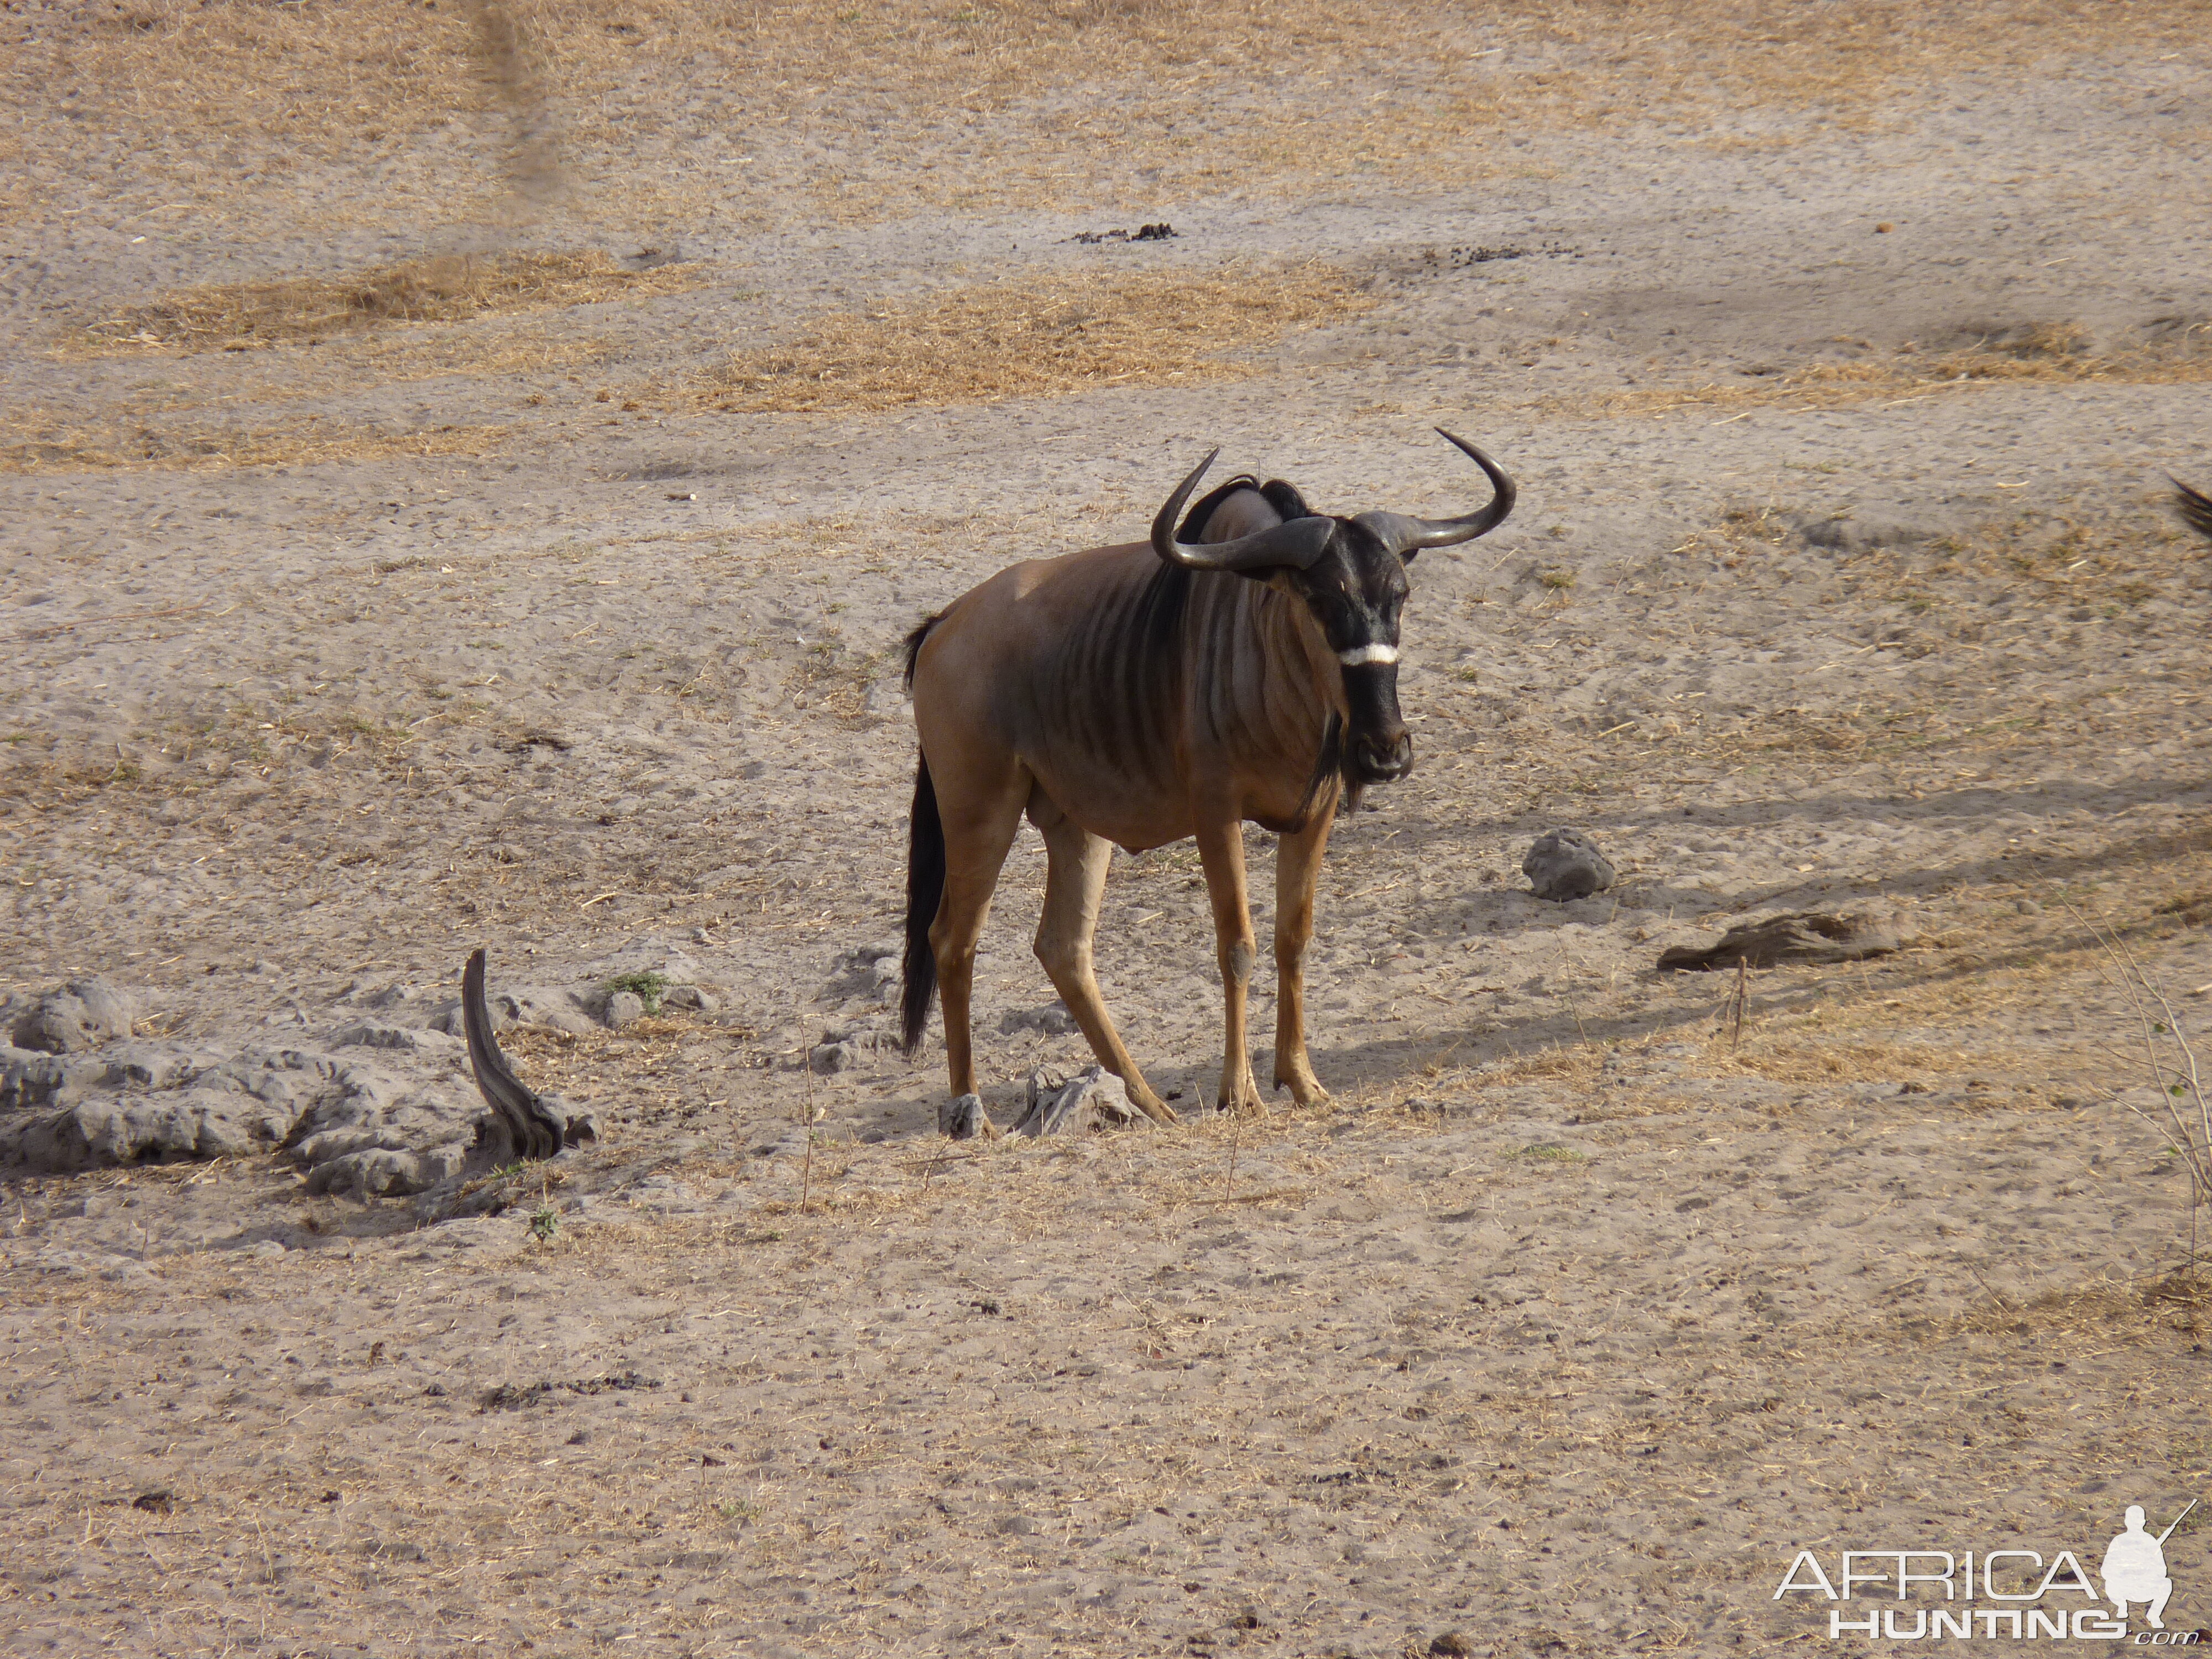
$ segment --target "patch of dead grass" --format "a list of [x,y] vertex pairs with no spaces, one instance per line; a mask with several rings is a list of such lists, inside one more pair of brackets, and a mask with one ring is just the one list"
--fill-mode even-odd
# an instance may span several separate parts
[[914,404],[955,404],[1127,386],[1184,384],[1255,372],[1233,355],[1274,343],[1289,331],[1360,314],[1376,303],[1338,268],[1312,263],[1274,269],[1229,267],[1209,273],[1075,274],[971,287],[823,319],[795,343],[738,352],[697,394],[699,401],[725,411],[874,410]]
[[0,473],[299,465],[403,457],[483,456],[500,448],[511,429],[505,425],[450,426],[403,432],[381,431],[309,415],[290,427],[189,428],[163,431],[147,425],[85,425],[58,416],[33,415],[19,422],[17,437],[0,444]]
[[2092,349],[2087,329],[2070,320],[1996,329],[1946,351],[1923,351],[1908,345],[1883,358],[1857,362],[1814,363],[1779,376],[1738,384],[1641,387],[1541,398],[1531,409],[1543,416],[1640,418],[1680,410],[1740,410],[1787,406],[1793,411],[1841,408],[1872,402],[1903,404],[1995,383],[2155,385],[2198,384],[2212,380],[2212,321],[2173,320],[2172,326],[2155,329],[2140,342],[2103,353]]
[[331,337],[397,323],[456,323],[486,317],[675,293],[697,285],[699,266],[670,264],[643,270],[630,270],[600,252],[526,252],[429,258],[377,268],[351,277],[298,277],[210,286],[174,294],[90,325],[86,333],[103,349],[245,350],[289,343],[318,343]]

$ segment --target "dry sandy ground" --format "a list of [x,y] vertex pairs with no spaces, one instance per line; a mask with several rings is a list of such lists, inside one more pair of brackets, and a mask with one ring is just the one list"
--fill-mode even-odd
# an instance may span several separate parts
[[[526,13],[519,52],[453,11],[140,5],[108,14],[9,0],[0,20],[16,124],[0,131],[3,994],[97,973],[146,994],[146,1036],[222,1050],[322,1030],[381,987],[426,1005],[483,943],[501,975],[580,987],[659,965],[720,1005],[585,1036],[516,1031],[517,1064],[600,1111],[602,1144],[488,1189],[503,1212],[436,1223],[417,1200],[314,1198],[281,1158],[2,1177],[0,1628],[20,1653],[1768,1653],[1829,1646],[1825,1603],[1771,1595],[1799,1549],[2101,1550],[2130,1502],[2163,1522],[2212,1486],[2212,1319],[2186,1262],[2190,1189],[2121,981],[2138,971],[2199,1021],[2212,977],[2211,551],[2166,512],[2164,473],[2212,481],[2212,59],[2194,6],[1525,9],[1478,21],[1323,9],[715,12],[580,3]],[[1197,453],[1291,477],[1327,509],[1453,510],[1477,495],[1435,423],[1482,442],[1522,481],[1504,531],[1416,566],[1402,688],[1419,763],[1338,832],[1310,974],[1325,1109],[1079,1141],[947,1146],[933,1133],[943,1066],[866,1046],[887,1013],[849,953],[896,934],[913,745],[892,656],[911,622],[1013,558],[1133,536]],[[1099,951],[1109,1000],[1154,1082],[1194,1105],[1218,1071],[1218,988],[1194,854],[1116,858]],[[1739,1039],[1719,1031],[1729,984],[1653,971],[1658,951],[1763,913],[1879,907],[1911,941],[1882,962],[1753,975]],[[985,945],[978,1021],[987,1100],[1003,1121],[1033,1064],[1078,1059],[1029,952],[1042,855],[1025,831]],[[1562,908],[1526,895],[1521,854],[1553,823],[1591,830],[1624,871],[1614,891]],[[2204,1508],[2168,1540],[2175,1629],[2212,1624]],[[355,304],[375,267],[475,252],[453,294]],[[562,278],[476,304],[490,259],[561,254]],[[858,1036],[860,1065],[815,1079],[798,1061],[826,1032]],[[1071,240],[1166,219],[1172,241]]]

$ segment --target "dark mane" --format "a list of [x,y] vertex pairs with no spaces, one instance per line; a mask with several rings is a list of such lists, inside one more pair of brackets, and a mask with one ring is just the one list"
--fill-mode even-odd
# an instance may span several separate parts
[[1182,620],[1187,608],[1194,573],[1186,567],[1162,562],[1146,584],[1137,605],[1130,635],[1148,662],[1159,661],[1170,675],[1180,659],[1177,652]]

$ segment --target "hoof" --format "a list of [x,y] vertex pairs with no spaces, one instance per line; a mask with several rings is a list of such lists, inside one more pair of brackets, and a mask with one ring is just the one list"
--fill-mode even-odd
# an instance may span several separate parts
[[969,1093],[940,1103],[938,1116],[940,1133],[950,1139],[963,1140],[979,1138],[995,1138],[996,1129],[985,1112],[979,1095]]

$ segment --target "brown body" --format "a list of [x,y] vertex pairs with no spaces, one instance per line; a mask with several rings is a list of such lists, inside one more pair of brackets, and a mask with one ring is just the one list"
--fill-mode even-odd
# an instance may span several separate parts
[[1196,836],[1212,902],[1228,1005],[1221,1103],[1254,1105],[1260,1098],[1246,1053],[1244,1003],[1255,949],[1245,893],[1241,823],[1248,819],[1283,835],[1275,953],[1280,983],[1274,1081],[1302,1102],[1321,1097],[1305,1054],[1299,961],[1311,933],[1314,883],[1340,793],[1334,765],[1320,778],[1331,717],[1346,714],[1335,656],[1302,603],[1273,586],[1225,572],[1190,571],[1165,564],[1142,542],[1014,565],[963,598],[931,629],[915,661],[915,704],[923,756],[939,801],[947,862],[944,901],[930,934],[942,991],[953,1094],[975,1091],[968,1016],[974,951],[1004,858],[1025,811],[1048,843],[1050,873],[1036,952],[1101,1062],[1123,1078],[1133,1103],[1161,1121],[1174,1116],[1144,1081],[1101,1001],[1091,965],[1091,944],[1111,842],[1136,852]]
[[1290,485],[1240,477],[1212,492],[1176,532],[1176,518],[1207,464],[1187,477],[1155,519],[1151,540],[1013,565],[973,590],[909,638],[909,677],[921,744],[910,850],[902,1037],[909,1053],[920,1041],[933,994],[941,988],[951,1094],[975,1093],[969,1014],[975,952],[1005,857],[1025,812],[1047,842],[1049,872],[1035,951],[1101,1063],[1122,1077],[1133,1103],[1163,1123],[1176,1116],[1145,1081],[1103,1005],[1092,966],[1092,943],[1112,844],[1139,851],[1194,836],[1209,890],[1226,1006],[1219,1104],[1227,1109],[1261,1105],[1249,1057],[1246,1007],[1256,951],[1247,896],[1242,824],[1252,821],[1280,835],[1275,955],[1279,989],[1273,1080],[1302,1103],[1326,1098],[1306,1055],[1302,975],[1320,860],[1345,787],[1390,781],[1411,769],[1412,749],[1395,699],[1398,620],[1413,553],[1484,533],[1511,511],[1512,483],[1478,449],[1445,434],[1492,477],[1491,506],[1463,519],[1428,521],[1376,512],[1346,520],[1315,515]]

